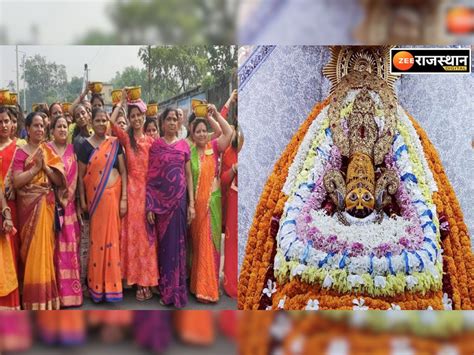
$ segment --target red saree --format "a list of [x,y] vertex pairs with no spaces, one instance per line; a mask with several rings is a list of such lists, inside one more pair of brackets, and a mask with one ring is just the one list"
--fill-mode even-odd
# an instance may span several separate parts
[[224,152],[222,161],[221,184],[223,195],[223,213],[225,224],[224,260],[224,275],[223,286],[226,293],[232,298],[237,299],[237,265],[238,229],[237,223],[238,193],[238,188],[237,175],[232,173],[232,165],[237,163],[237,150],[231,146]]
[[[0,235],[0,252],[3,256],[1,258],[5,276],[9,278],[11,283],[14,274],[14,279],[17,279],[19,247],[19,236],[15,233],[8,235]],[[16,148],[16,142],[12,141],[9,145],[3,148],[0,152],[0,187],[4,193],[6,188],[11,189],[13,188],[11,182],[11,167]],[[11,290],[11,292],[5,293],[11,286],[5,285],[6,287],[1,291],[2,287],[0,282],[0,310],[5,309],[20,309],[20,302],[19,295],[18,284],[16,281],[17,287]],[[16,212],[16,205],[15,201],[8,201],[8,206],[11,210],[12,220],[14,227],[18,227]]]

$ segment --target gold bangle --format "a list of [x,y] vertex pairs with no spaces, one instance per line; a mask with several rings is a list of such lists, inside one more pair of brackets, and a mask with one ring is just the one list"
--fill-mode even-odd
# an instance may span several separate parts
[[11,219],[11,208],[7,206],[8,207],[3,208],[2,212],[2,216],[6,219],[8,219],[7,216],[5,214],[7,211],[10,212],[10,217],[9,219]]

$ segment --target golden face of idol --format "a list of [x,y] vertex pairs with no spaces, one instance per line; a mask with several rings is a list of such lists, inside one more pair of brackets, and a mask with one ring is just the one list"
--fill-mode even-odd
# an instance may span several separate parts
[[361,186],[359,186],[349,192],[346,196],[345,201],[346,211],[353,216],[359,218],[363,218],[371,214],[374,209],[375,204],[375,200],[373,194],[368,190]]

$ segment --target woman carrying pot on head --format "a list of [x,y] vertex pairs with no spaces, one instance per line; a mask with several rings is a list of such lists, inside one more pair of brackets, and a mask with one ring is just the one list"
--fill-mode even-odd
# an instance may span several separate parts
[[127,96],[124,88],[122,96],[122,101],[118,103],[111,116],[112,130],[125,149],[126,157],[128,182],[127,187],[127,195],[129,203],[126,214],[123,220],[121,231],[121,253],[122,275],[128,285],[137,285],[136,300],[142,301],[152,298],[152,293],[150,287],[158,285],[157,249],[155,243],[150,244],[147,236],[145,206],[141,201],[145,201],[146,193],[146,183],[149,160],[149,151],[154,139],[144,134],[144,121],[146,109],[146,104],[140,99],[127,104],[127,114],[131,125],[125,133],[116,123],[120,111],[127,103]]
[[[191,225],[192,254],[191,259],[191,283],[190,290],[200,302],[216,302],[219,298],[219,269],[221,237],[221,212],[221,193],[219,181],[219,156],[229,145],[232,135],[232,129],[225,120],[211,103],[208,107],[209,114],[206,119],[198,118],[192,122],[191,129],[193,144],[191,148],[191,165],[193,176],[196,216]],[[212,126],[217,122],[223,133],[217,139],[209,140],[208,123]]]
[[223,287],[227,295],[235,299],[237,298],[237,254],[238,236],[237,225],[238,221],[237,217],[238,203],[238,154],[242,147],[244,138],[236,122],[233,128],[231,143],[222,155],[221,176],[222,198],[222,213],[225,236],[224,251],[224,274]]

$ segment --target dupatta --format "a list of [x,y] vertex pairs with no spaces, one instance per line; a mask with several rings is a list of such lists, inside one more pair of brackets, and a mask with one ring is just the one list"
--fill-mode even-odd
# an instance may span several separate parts
[[87,197],[89,214],[92,216],[96,209],[100,201],[100,199],[107,185],[108,179],[113,168],[119,147],[119,141],[114,137],[108,137],[94,150],[89,159],[89,161],[84,178],[84,183]]

